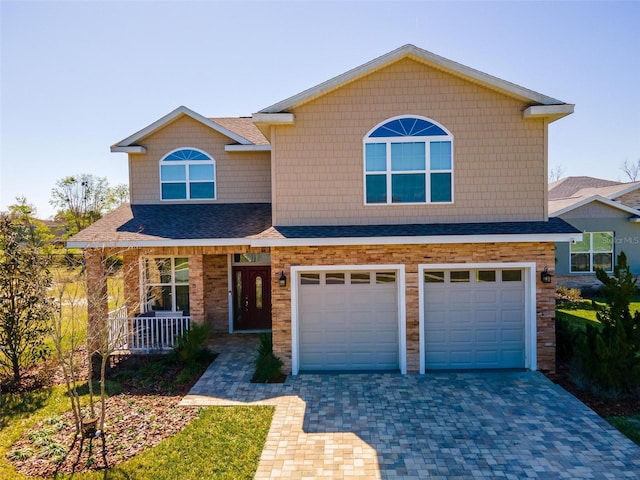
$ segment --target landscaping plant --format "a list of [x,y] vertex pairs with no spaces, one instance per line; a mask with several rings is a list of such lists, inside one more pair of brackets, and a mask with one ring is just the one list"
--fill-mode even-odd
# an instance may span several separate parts
[[51,303],[48,297],[47,291],[51,284],[51,277],[48,267],[48,259],[38,251],[25,235],[25,231],[11,221],[8,216],[1,214],[0,219],[0,369],[10,374],[14,383],[18,384],[21,380],[23,369],[27,368],[46,357],[48,352],[45,344],[47,320],[51,313]]
[[601,292],[606,304],[592,303],[600,326],[587,325],[581,342],[578,347],[578,358],[584,374],[593,388],[601,393],[612,395],[636,393],[640,386],[640,312],[631,313],[629,306],[633,296],[637,294],[636,282],[630,271],[625,254],[621,252],[617,259],[613,275],[609,276],[603,269],[597,269],[596,276],[603,284]]
[[254,374],[253,381],[257,383],[270,383],[279,379],[282,375],[282,369],[283,363],[281,359],[274,355],[272,337],[271,333],[262,333],[259,338],[260,342],[258,348],[258,353],[254,363],[256,369]]

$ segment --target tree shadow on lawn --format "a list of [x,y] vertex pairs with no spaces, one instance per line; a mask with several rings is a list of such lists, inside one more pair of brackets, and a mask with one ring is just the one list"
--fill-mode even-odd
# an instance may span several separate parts
[[19,415],[28,415],[45,406],[52,393],[52,387],[45,388],[26,392],[8,393],[4,393],[0,395],[0,430],[9,425],[9,420]]

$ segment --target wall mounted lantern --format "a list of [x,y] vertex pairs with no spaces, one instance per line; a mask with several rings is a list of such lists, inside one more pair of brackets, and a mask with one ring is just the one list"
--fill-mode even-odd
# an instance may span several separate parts
[[541,271],[541,281],[544,283],[551,283],[553,275],[548,272],[548,268],[546,266],[543,271],[542,273]]
[[281,274],[279,278],[279,286],[282,287],[286,287],[287,282],[287,278],[284,273],[284,271],[281,271]]

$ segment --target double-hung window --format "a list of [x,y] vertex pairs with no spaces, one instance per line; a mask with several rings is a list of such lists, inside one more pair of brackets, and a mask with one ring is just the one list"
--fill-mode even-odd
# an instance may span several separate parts
[[582,241],[576,242],[571,244],[570,252],[571,260],[571,272],[580,273],[595,272],[596,268],[601,268],[608,272],[613,272],[613,256],[614,236],[613,232],[584,232]]
[[187,257],[143,257],[142,294],[143,310],[147,312],[156,311],[181,311],[187,316],[189,312],[189,263]]
[[200,150],[192,149],[182,149],[171,152],[160,161],[161,200],[198,200],[202,199],[211,200],[216,199],[215,178],[215,162],[210,156]]
[[407,204],[451,203],[453,199],[453,136],[439,125],[429,120],[416,117],[399,117],[390,120],[374,128],[364,139],[364,186],[365,204]]

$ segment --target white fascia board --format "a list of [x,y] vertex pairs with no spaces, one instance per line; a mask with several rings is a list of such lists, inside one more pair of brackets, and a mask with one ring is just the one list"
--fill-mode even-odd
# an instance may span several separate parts
[[581,233],[559,233],[555,234],[530,234],[472,235],[428,236],[369,237],[308,238],[284,239],[255,239],[251,241],[251,246],[258,247],[318,246],[359,245],[399,245],[422,244],[455,244],[478,243],[509,243],[532,242],[564,242],[583,239]]
[[564,104],[564,102],[528,89],[458,63],[412,45],[408,44],[315,86],[275,104],[260,110],[260,113],[272,113],[284,111],[341,86],[405,57],[412,58],[423,62],[431,66],[469,80],[477,82],[529,102],[550,105]]
[[293,125],[295,121],[295,116],[291,113],[266,113],[261,112],[252,114],[252,119],[254,123],[262,123],[272,125]]
[[571,104],[560,104],[556,105],[537,105],[526,108],[523,112],[523,119],[538,118],[548,118],[550,123],[573,113],[575,105]]
[[558,217],[566,213],[581,207],[589,203],[596,201],[611,207],[625,212],[635,216],[640,216],[640,210],[638,210],[600,195],[595,195],[583,199],[575,203],[557,211],[549,214],[550,217]]
[[253,143],[237,134],[223,127],[217,123],[184,106],[180,106],[174,110],[141,130],[117,143],[112,147],[127,147],[148,135],[161,128],[181,115],[185,115],[222,134],[243,145],[249,145]]
[[271,145],[240,145],[234,144],[232,145],[225,145],[225,152],[260,152],[271,151]]
[[252,239],[242,238],[224,238],[222,239],[192,239],[170,240],[163,240],[111,241],[105,242],[97,240],[95,241],[68,241],[66,244],[67,248],[131,248],[154,247],[190,247],[213,246],[252,246]]
[[535,234],[471,235],[429,236],[377,237],[343,237],[329,238],[267,239],[237,238],[211,239],[152,240],[101,242],[103,241],[73,241],[67,242],[67,248],[76,248],[127,247],[131,248],[144,247],[240,246],[261,247],[326,246],[359,245],[399,245],[422,244],[455,244],[478,243],[509,243],[532,242],[562,242],[581,241],[582,233]]
[[113,153],[117,153],[119,152],[135,154],[137,153],[139,154],[146,153],[147,149],[143,146],[122,146],[114,145],[110,147],[110,151]]

